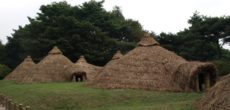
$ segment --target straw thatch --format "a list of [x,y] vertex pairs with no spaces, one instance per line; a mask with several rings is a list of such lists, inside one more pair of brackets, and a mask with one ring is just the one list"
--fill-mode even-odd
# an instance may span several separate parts
[[38,82],[53,82],[66,81],[70,81],[68,74],[69,75],[67,68],[73,64],[68,58],[61,54],[63,53],[55,46],[43,60],[38,63],[35,67],[31,69],[31,74],[27,76],[27,77],[23,79],[23,82],[27,83]]
[[[105,88],[125,88],[144,89],[157,90],[180,91],[192,91],[195,89],[190,87],[190,82],[184,81],[184,77],[189,77],[194,76],[191,74],[200,74],[196,71],[200,70],[202,71],[201,65],[209,65],[205,63],[195,63],[201,66],[195,66],[195,64],[191,63],[194,67],[192,70],[187,70],[190,72],[187,72],[186,66],[183,66],[188,63],[186,60],[172,52],[165,49],[159,46],[159,43],[147,34],[146,34],[138,44],[138,47],[129,52],[118,60],[107,65],[105,67],[99,75],[94,78],[96,79],[89,83],[89,85]],[[214,75],[215,73],[215,68],[212,64],[211,68]],[[182,72],[185,69],[187,73]],[[178,78],[175,76],[181,76],[182,76]],[[182,85],[180,83],[186,83]],[[203,68],[207,69],[206,67]]]
[[[216,66],[212,63],[206,63],[194,61],[192,62],[187,62],[180,65],[179,66],[173,76],[175,81],[181,86],[179,87],[186,91],[190,91],[192,90],[199,91],[203,91],[207,90],[212,86],[215,84],[216,80]],[[204,88],[200,87],[202,86],[207,86]]]
[[90,64],[85,60],[84,56],[80,56],[79,60],[73,65],[68,69],[70,70],[68,70],[70,74],[69,76],[73,78],[74,76],[72,75],[78,76],[80,76],[85,75],[83,76],[84,78],[84,79],[88,81],[91,80],[101,71],[102,67],[97,66]]
[[121,53],[122,52],[118,50],[114,55],[111,60],[115,60],[119,59],[124,55]]
[[121,51],[118,50],[113,56],[111,60],[105,65],[106,68],[108,64],[109,66],[111,62],[112,63],[116,61],[122,57],[123,57],[123,53],[122,55]]
[[19,82],[20,81],[28,74],[31,74],[30,71],[31,68],[34,67],[35,63],[33,61],[30,56],[27,56],[22,63],[15,68],[11,73],[4,78],[4,80],[11,80]]
[[221,80],[214,85],[216,86],[214,86],[207,92],[203,98],[198,101],[197,106],[199,110],[230,110],[230,74],[226,76],[220,79]]
[[[104,66],[104,68],[101,68],[101,69],[95,77],[94,75],[94,79],[88,82],[87,81],[87,85],[93,85],[91,84],[95,85],[93,83],[98,80],[102,80],[100,79],[102,70],[107,67],[108,65],[109,67],[111,63],[112,64],[118,60],[122,57],[123,57],[123,53],[122,55],[121,51],[118,50],[113,56],[109,62]],[[95,80],[95,78],[96,78],[96,79]]]

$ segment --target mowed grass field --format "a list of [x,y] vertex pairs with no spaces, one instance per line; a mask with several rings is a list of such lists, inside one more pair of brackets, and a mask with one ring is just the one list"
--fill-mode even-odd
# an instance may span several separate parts
[[14,101],[23,103],[31,106],[32,110],[196,110],[193,106],[194,102],[201,97],[202,93],[185,93],[163,92],[151,91],[141,90],[119,89],[113,89],[109,90],[105,89],[97,89],[88,87],[83,83],[54,83],[32,84],[18,84],[14,82],[6,81],[0,81],[0,92],[8,96],[14,100]]

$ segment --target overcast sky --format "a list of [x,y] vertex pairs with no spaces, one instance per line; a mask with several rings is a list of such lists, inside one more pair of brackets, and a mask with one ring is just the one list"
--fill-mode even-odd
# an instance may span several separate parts
[[[230,5],[230,0],[105,0],[104,6],[106,10],[111,10],[115,6],[119,6],[121,9],[123,14],[126,18],[130,18],[139,21],[146,30],[153,31],[158,34],[161,32],[170,32],[175,33],[189,26],[187,21],[192,15],[196,10],[202,14],[210,16],[215,16],[230,15],[230,10],[229,3]],[[10,36],[14,29],[18,29],[19,25],[23,26],[28,23],[27,16],[31,17],[35,17],[37,12],[39,12],[39,7],[44,4],[48,4],[55,1],[64,1],[62,0],[0,0],[0,40],[4,43],[6,43],[6,36]],[[79,5],[88,0],[65,0],[72,5]]]

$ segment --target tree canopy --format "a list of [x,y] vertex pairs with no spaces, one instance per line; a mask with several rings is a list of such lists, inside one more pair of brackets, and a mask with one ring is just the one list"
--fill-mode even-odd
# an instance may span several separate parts
[[223,44],[228,43],[228,36],[230,36],[230,17],[228,16],[216,17],[208,17],[203,15],[199,15],[199,13],[195,12],[192,17],[187,21],[190,25],[189,29],[184,29],[184,31],[181,31],[175,34],[169,33],[161,33],[157,38],[161,44],[167,48],[176,52],[180,55],[188,59],[189,60],[196,60],[207,61],[216,59],[221,58],[223,58],[222,52],[223,48],[222,49]]
[[[16,67],[27,55],[31,55],[36,62],[40,61],[48,52],[55,45],[59,47],[67,57],[74,61],[78,59],[80,55],[84,55],[89,63],[98,65],[102,65],[106,64],[117,50],[121,50],[124,54],[135,47],[140,38],[143,34],[144,30],[139,22],[131,19],[126,19],[123,15],[119,7],[114,7],[113,11],[106,11],[103,7],[104,0],[97,2],[92,0],[77,6],[72,6],[66,2],[54,2],[51,4],[41,6],[40,11],[35,18],[28,17],[29,24],[20,27],[9,37],[6,45],[3,45],[0,41],[0,64],[4,64],[11,68]],[[175,34],[162,32],[161,34],[155,36],[154,32],[149,33],[154,36],[162,46],[189,60],[212,61],[216,63],[221,72],[225,74],[230,73],[229,67],[225,67],[222,65],[229,65],[230,59],[230,50],[223,49],[223,45],[230,43],[230,16],[212,17],[201,15],[196,11],[187,22],[191,25],[189,27]]]
[[26,55],[31,55],[36,62],[42,59],[53,46],[56,45],[62,50],[65,55],[73,61],[76,61],[80,55],[85,55],[88,61],[94,64],[100,65],[104,65],[112,56],[115,52],[119,49],[124,52],[128,51],[135,46],[134,44],[139,40],[143,30],[141,26],[138,21],[127,19],[123,16],[119,7],[115,7],[112,11],[106,11],[103,7],[103,1],[99,2],[92,0],[81,5],[77,6],[72,6],[65,2],[55,2],[51,4],[41,6],[40,9],[41,12],[37,13],[37,18],[32,18],[28,17],[29,23],[23,27],[19,25],[19,29],[15,30],[11,37],[8,37],[8,42],[5,47],[7,51],[6,50],[7,57],[11,57],[4,62],[11,67],[14,67],[25,58]]

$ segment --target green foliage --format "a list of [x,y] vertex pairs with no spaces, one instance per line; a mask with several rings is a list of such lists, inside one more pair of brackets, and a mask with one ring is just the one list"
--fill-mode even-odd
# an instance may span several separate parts
[[150,91],[140,90],[118,89],[110,89],[112,90],[104,89],[98,89],[86,87],[84,83],[58,83],[36,84],[16,84],[12,82],[0,81],[0,92],[10,97],[17,102],[22,103],[26,105],[30,105],[33,110],[75,110],[73,109],[82,110],[194,110],[193,104],[197,99],[201,97],[201,94],[197,93],[186,93],[164,92]]
[[[209,17],[201,15],[200,16],[198,12],[195,12],[193,16],[188,20],[188,22],[191,26],[189,28],[175,34],[168,33],[161,33],[157,38],[160,43],[161,44],[166,48],[170,50],[174,51],[185,58],[189,60],[197,60],[206,61],[223,58],[222,47],[224,43],[227,43],[227,39],[230,35],[229,30],[230,21],[230,17],[226,16],[220,17]],[[225,42],[221,42],[219,41],[226,38]]]
[[215,60],[213,61],[217,66],[219,72],[218,72],[220,76],[230,74],[230,67],[229,69],[230,65],[230,50],[222,50],[223,56],[223,58],[218,60]]
[[218,73],[220,74],[217,74],[221,76],[229,74],[230,72],[230,67],[229,69],[230,65],[230,62],[229,64],[230,60],[225,61],[227,60],[215,60],[217,61],[212,61],[217,65]]
[[11,67],[15,67],[25,56],[30,55],[33,57],[36,62],[41,60],[54,45],[57,45],[63,52],[67,57],[74,61],[81,55],[85,55],[86,59],[91,63],[99,65],[103,65],[108,62],[117,49],[125,48],[124,53],[135,46],[129,45],[136,42],[139,40],[142,33],[142,28],[140,24],[136,21],[124,18],[119,8],[120,7],[115,7],[114,10],[107,12],[103,7],[103,2],[98,2],[91,0],[92,1],[86,2],[79,6],[72,6],[65,2],[55,2],[48,5],[44,5],[40,7],[40,12],[36,18],[28,18],[30,23],[23,27],[21,27],[12,34],[12,37],[8,37],[8,42],[5,47],[7,51],[6,53],[9,58],[5,63]]
[[8,75],[11,71],[11,69],[5,65],[0,64],[0,80],[4,79],[4,77]]
[[5,60],[6,56],[6,52],[5,47],[0,40],[0,64],[3,64]]

